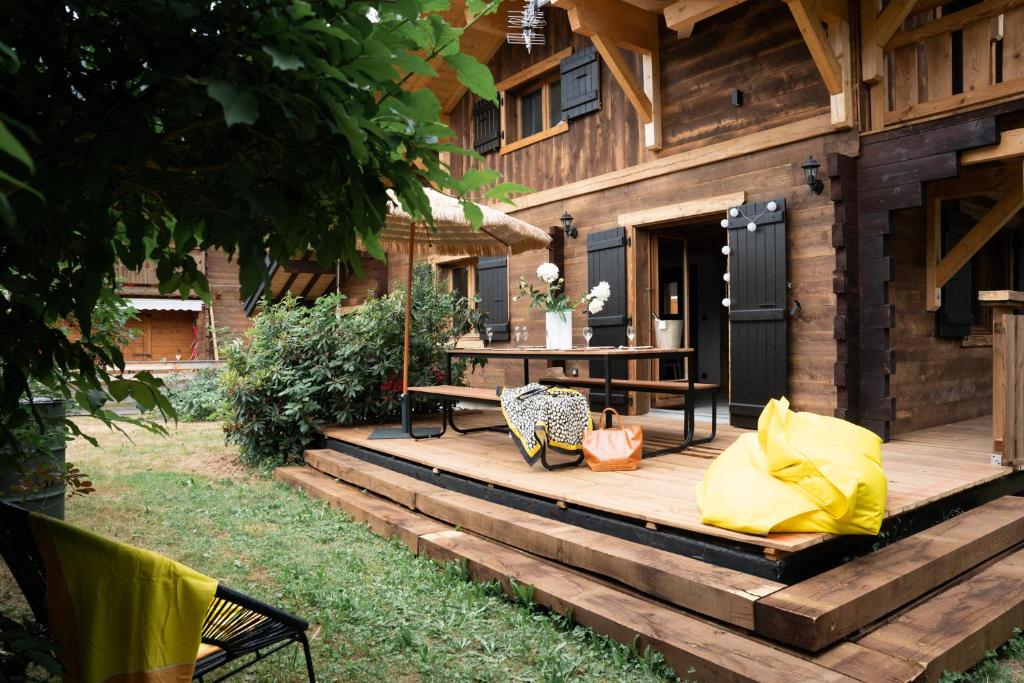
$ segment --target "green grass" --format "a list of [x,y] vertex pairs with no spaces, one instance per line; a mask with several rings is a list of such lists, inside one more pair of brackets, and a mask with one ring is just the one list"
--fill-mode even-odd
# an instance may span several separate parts
[[[382,539],[321,503],[236,466],[232,449],[224,446],[218,425],[194,423],[175,428],[168,439],[131,431],[134,444],[117,435],[101,433],[102,449],[73,445],[68,457],[93,477],[99,492],[68,501],[67,520],[102,534],[163,553],[232,586],[309,619],[315,668],[323,681],[660,681],[676,679],[656,654],[640,652],[597,635],[533,604],[531,587],[519,586],[517,602],[505,599],[496,586],[472,583],[457,564],[444,569],[426,559],[410,554],[403,544]],[[247,680],[271,681],[302,680],[303,665],[298,647],[276,655],[254,667]]]

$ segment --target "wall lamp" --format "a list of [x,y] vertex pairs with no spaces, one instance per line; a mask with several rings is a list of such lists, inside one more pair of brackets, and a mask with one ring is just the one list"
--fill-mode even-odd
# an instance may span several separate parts
[[824,188],[823,182],[817,178],[817,172],[821,164],[811,156],[806,161],[801,164],[805,177],[806,182],[810,190],[815,194],[821,194]]
[[573,224],[573,216],[567,212],[564,212],[560,217],[561,224],[566,236],[574,239],[578,237],[578,230]]

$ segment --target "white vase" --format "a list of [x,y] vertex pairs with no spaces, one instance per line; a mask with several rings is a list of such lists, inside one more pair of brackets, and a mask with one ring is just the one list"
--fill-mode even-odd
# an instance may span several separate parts
[[552,312],[550,311],[546,313],[546,348],[563,350],[572,348],[572,311],[566,311]]

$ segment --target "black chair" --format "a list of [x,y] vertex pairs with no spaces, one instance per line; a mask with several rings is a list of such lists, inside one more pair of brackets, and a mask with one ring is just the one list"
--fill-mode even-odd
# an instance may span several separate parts
[[[291,614],[219,584],[202,628],[200,652],[197,657],[193,678],[200,681],[217,670],[219,674],[209,682],[216,683],[236,674],[292,643],[300,643],[303,649],[309,682],[316,682],[306,631],[309,623]],[[28,522],[28,512],[19,507],[0,500],[0,554],[6,562],[40,624],[48,624],[45,604],[46,584],[44,567]],[[242,658],[249,659],[222,675],[218,670]]]

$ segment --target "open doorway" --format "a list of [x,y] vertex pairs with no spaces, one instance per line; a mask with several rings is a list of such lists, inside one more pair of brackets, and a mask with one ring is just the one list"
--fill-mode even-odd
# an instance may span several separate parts
[[[728,383],[728,315],[721,302],[725,295],[727,260],[721,249],[726,243],[726,234],[717,222],[700,221],[680,224],[648,230],[651,300],[650,339],[656,345],[677,345],[691,347],[695,352],[690,370],[696,382],[719,385],[719,405],[727,404]],[[678,367],[678,363],[656,361],[652,371],[654,377],[661,380],[681,380],[686,378],[687,368]],[[677,395],[657,394],[652,397],[652,408],[677,409],[683,406],[683,398]],[[698,415],[705,410],[710,418],[710,396],[704,393],[699,399],[708,405],[698,404]]]

